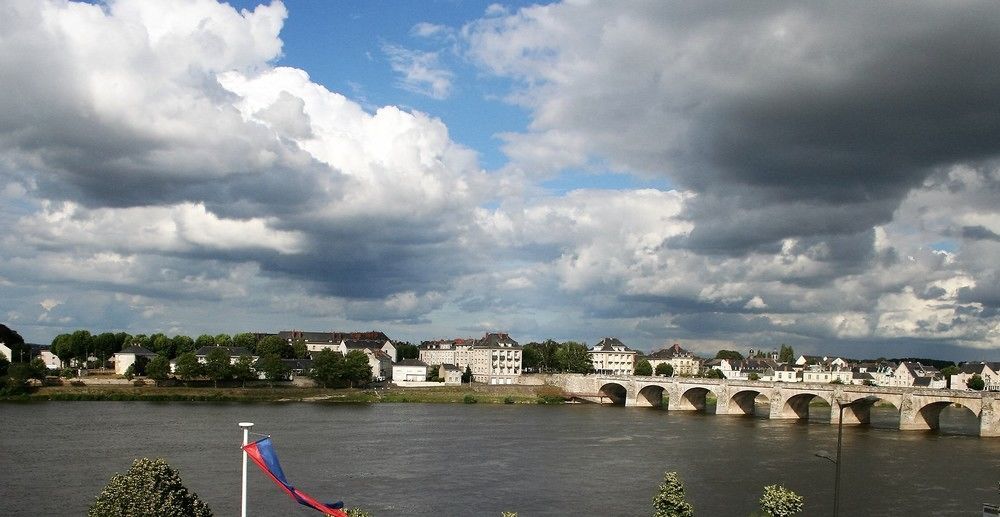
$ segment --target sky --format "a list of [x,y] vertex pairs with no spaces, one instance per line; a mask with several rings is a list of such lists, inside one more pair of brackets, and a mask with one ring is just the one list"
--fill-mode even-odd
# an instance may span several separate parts
[[1000,360],[1000,41],[1000,5],[993,1],[860,3],[571,1],[547,3],[313,1],[115,0],[88,3],[51,0],[11,0],[0,4],[0,284],[0,320],[37,344],[74,329],[176,334],[377,329],[409,342],[504,331],[522,343],[550,338],[592,343],[611,335],[642,351],[677,343],[699,353],[792,345],[797,352],[850,356]]

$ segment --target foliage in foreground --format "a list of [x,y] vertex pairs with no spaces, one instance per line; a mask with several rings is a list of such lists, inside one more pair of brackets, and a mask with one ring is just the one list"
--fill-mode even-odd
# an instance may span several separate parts
[[659,485],[658,492],[653,499],[653,506],[655,510],[654,517],[693,517],[694,513],[693,506],[685,500],[685,496],[683,484],[677,472],[665,472],[663,483]]
[[804,501],[803,497],[784,487],[776,484],[764,487],[763,495],[759,501],[762,510],[768,514],[775,517],[782,517],[791,516],[800,513],[804,508]]
[[212,510],[194,493],[190,492],[183,486],[178,472],[162,459],[137,458],[125,474],[116,474],[104,488],[88,511],[88,517],[212,517]]

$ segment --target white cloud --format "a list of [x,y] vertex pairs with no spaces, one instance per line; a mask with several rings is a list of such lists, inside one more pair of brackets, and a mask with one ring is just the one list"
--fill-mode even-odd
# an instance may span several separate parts
[[400,77],[399,86],[407,90],[441,100],[449,97],[452,91],[454,74],[442,65],[437,52],[426,52],[409,49],[397,45],[385,44],[382,48],[383,53],[387,56],[391,67]]

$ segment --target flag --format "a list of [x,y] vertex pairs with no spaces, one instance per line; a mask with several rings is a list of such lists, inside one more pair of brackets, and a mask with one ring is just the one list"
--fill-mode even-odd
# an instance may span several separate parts
[[266,474],[288,494],[299,503],[322,512],[327,515],[337,517],[349,517],[343,509],[343,502],[331,503],[321,503],[288,483],[273,448],[270,437],[266,437],[241,447],[258,467]]

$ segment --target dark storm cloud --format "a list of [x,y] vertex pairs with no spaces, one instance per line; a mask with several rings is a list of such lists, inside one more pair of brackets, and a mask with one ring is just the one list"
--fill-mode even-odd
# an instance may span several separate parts
[[[720,95],[694,122],[695,160],[681,180],[708,195],[694,202],[692,216],[698,224],[685,245],[704,252],[739,252],[788,236],[855,232],[863,228],[888,222],[903,196],[940,166],[995,158],[1000,151],[1000,96],[1000,8],[990,1],[978,5],[937,3],[926,5],[887,3],[866,6],[862,14],[853,3],[829,10],[818,8],[809,16],[820,35],[820,42],[797,67],[764,67],[753,72],[754,85],[740,87],[741,73],[732,77],[737,95]],[[731,200],[737,206],[732,213],[717,210],[720,200]],[[828,73],[809,75],[817,61],[823,61]]]

